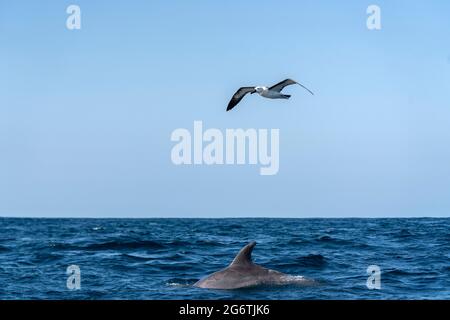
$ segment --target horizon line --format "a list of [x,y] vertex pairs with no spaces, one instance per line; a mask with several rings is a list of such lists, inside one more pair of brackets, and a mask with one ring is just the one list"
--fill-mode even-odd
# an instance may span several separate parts
[[315,217],[309,216],[301,217],[279,216],[280,217],[268,216],[246,216],[238,217],[234,216],[212,217],[202,217],[198,216],[190,217],[174,216],[164,217],[160,216],[148,217],[114,217],[110,216],[100,217],[69,216],[65,217],[61,216],[4,216],[0,215],[0,219],[124,219],[143,219],[141,220],[150,219],[449,219],[450,216],[379,216],[373,217],[351,216],[334,217],[320,216]]

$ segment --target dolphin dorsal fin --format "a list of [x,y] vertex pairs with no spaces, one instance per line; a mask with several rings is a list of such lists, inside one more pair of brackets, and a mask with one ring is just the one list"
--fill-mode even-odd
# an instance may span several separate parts
[[252,259],[251,254],[257,242],[253,241],[252,241],[240,250],[230,265],[231,266],[252,264]]

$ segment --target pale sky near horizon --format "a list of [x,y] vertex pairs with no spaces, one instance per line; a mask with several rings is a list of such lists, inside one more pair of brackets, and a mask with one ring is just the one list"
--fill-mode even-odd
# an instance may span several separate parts
[[[97,217],[233,217],[256,216],[285,217],[363,217],[450,216],[450,1],[285,1],[281,4],[274,1],[42,1],[36,2],[0,0],[0,216]],[[175,166],[171,161],[171,132],[179,127],[193,130],[194,120],[202,120],[204,128],[280,128],[280,170],[275,176],[259,176],[259,166]],[[246,98],[231,112],[224,112],[230,97],[239,86],[272,84],[289,77],[295,79],[315,91],[312,97],[299,87],[285,88],[292,97],[289,101],[270,101],[254,95]],[[372,3],[381,7],[382,30],[372,32],[366,28],[366,9]],[[81,30],[66,29],[66,9],[72,3],[81,7]]]

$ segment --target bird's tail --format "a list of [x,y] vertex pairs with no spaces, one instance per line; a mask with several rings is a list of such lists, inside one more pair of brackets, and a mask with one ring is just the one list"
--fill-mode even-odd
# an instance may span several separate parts
[[292,96],[290,95],[284,95],[283,93],[282,98],[284,99],[288,99]]

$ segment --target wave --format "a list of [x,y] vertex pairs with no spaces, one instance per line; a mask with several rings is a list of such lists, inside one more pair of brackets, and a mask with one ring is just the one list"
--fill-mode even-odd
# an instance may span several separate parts
[[221,246],[224,245],[220,243],[215,241],[205,240],[196,240],[195,243],[196,245],[211,246],[218,247],[216,246]]
[[293,238],[288,241],[287,242],[288,245],[296,245],[301,244],[306,245],[312,242],[306,239],[295,237],[297,238]]
[[327,259],[326,261],[325,257],[320,254],[308,254],[308,255],[300,257],[297,258],[296,261],[299,266],[306,267],[313,267],[311,268],[318,267],[322,267],[326,265],[327,263]]
[[407,238],[412,237],[415,235],[412,232],[406,229],[401,229],[397,234],[398,237],[401,238]]
[[281,278],[281,282],[278,284],[285,285],[292,285],[309,286],[313,286],[319,284],[315,280],[306,278],[302,276],[296,275],[286,275]]
[[385,271],[384,270],[383,275],[388,276],[417,276],[430,275],[431,273],[427,271],[422,271],[418,272],[412,271],[408,271],[400,269],[392,269],[394,270]]
[[61,259],[62,258],[60,255],[52,253],[46,252],[39,252],[35,254],[34,255],[31,260],[32,262],[37,264],[44,263],[48,263],[57,261]]
[[84,249],[89,250],[113,250],[136,249],[161,249],[167,247],[161,243],[156,241],[147,240],[137,241],[139,240],[127,241],[120,241],[114,240],[116,241],[111,241],[91,244],[84,247]]
[[12,250],[7,247],[0,245],[0,252],[8,252]]
[[167,245],[176,247],[185,247],[190,245],[193,244],[187,241],[181,240],[174,240],[169,242],[168,241]]
[[199,279],[193,279],[175,278],[171,278],[165,282],[165,285],[173,287],[190,287],[194,285],[198,280]]
[[128,258],[132,260],[142,261],[146,261],[148,260],[155,259],[152,257],[147,255],[131,254],[123,253],[125,254],[122,254],[123,257]]
[[349,240],[340,239],[338,238],[332,237],[328,235],[323,235],[316,238],[316,240],[317,242],[322,243],[332,244],[341,245],[353,244],[353,242]]

